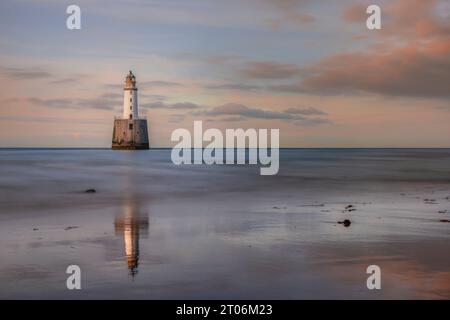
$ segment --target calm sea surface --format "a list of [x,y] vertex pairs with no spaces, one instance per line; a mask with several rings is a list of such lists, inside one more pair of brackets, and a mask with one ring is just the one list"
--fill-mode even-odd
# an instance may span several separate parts
[[[450,220],[450,149],[285,149],[280,151],[280,170],[277,176],[260,176],[259,165],[189,165],[175,166],[170,160],[170,150],[128,151],[94,150],[2,149],[0,156],[0,298],[125,299],[259,299],[352,298],[365,299],[450,298],[450,223],[444,221]],[[77,264],[82,270],[82,290],[67,290],[66,267]],[[381,267],[382,290],[368,290],[366,269],[370,264]],[[345,219],[352,221],[348,228],[337,222]],[[97,193],[84,193],[93,187]]]

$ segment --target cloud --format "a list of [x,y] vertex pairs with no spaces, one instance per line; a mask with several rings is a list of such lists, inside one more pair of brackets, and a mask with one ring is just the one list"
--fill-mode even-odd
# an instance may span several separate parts
[[[367,93],[390,96],[444,98],[450,97],[450,21],[443,16],[438,14],[443,2],[438,0],[392,0],[382,6],[382,30],[371,33],[378,42],[361,51],[337,53],[324,58],[318,62],[302,69],[301,76],[295,82],[269,86],[270,90],[296,93],[345,95]],[[350,22],[364,23],[367,18],[366,9],[370,1],[350,5],[344,9],[342,16],[345,21]],[[365,34],[352,37],[357,40],[365,37]]]
[[254,79],[287,79],[292,77],[297,76],[301,73],[301,69],[294,64],[283,63],[279,63],[274,61],[252,61],[247,63],[244,67],[241,67],[238,71],[239,75],[245,78]]
[[152,102],[154,103],[150,103],[142,104],[143,107],[153,109],[175,109],[179,110],[186,109],[196,109],[203,108],[199,105],[194,103],[186,102],[169,104],[162,102]]
[[215,54],[217,55],[212,55],[206,56],[203,60],[208,63],[219,65],[231,63],[242,60],[244,58],[240,55],[236,54]]
[[92,124],[100,124],[104,123],[104,119],[95,119],[75,118],[71,117],[70,119],[58,117],[35,116],[26,116],[20,115],[22,116],[0,116],[0,121],[6,121],[29,122],[34,122],[41,123],[43,122],[56,123],[54,122],[71,124],[75,123]]
[[330,124],[334,123],[330,120],[325,118],[306,118],[304,119],[298,119],[293,122],[295,125],[302,126],[312,126],[321,125]]
[[292,107],[287,109],[283,112],[291,114],[310,115],[326,115],[327,113],[312,107],[302,108],[296,107]]
[[74,77],[72,78],[65,78],[51,81],[50,83],[53,84],[72,84],[77,82],[78,80],[78,79]]
[[154,80],[156,81],[143,81],[138,84],[144,87],[183,87],[183,85],[179,83],[175,82],[163,81],[158,81]]
[[[450,31],[450,24],[448,18],[437,14],[443,11],[445,1],[433,0],[392,0],[381,6],[382,12],[382,30],[378,31],[375,35],[382,37],[416,40],[421,39],[428,39],[448,35]],[[345,21],[353,23],[364,23],[369,15],[366,12],[367,6],[371,4],[369,0],[365,4],[353,4],[344,9],[342,16]]]
[[288,108],[283,111],[270,111],[257,108],[249,107],[245,105],[236,103],[228,103],[213,107],[201,106],[195,103],[188,102],[169,104],[161,102],[156,102],[143,105],[151,109],[182,110],[191,110],[187,113],[173,113],[169,115],[169,122],[176,123],[183,121],[188,116],[201,117],[205,117],[210,121],[232,122],[253,119],[279,120],[291,122],[296,125],[310,125],[329,124],[333,122],[323,117],[312,117],[315,116],[323,116],[327,113],[312,107],[303,108],[299,107],[294,107]]
[[[227,117],[224,117],[220,119],[221,121],[226,122],[234,122],[241,121],[245,120],[245,117],[239,116],[231,116]],[[212,118],[211,119],[207,119],[207,121],[214,121],[217,119]]]
[[46,78],[52,77],[52,74],[46,71],[44,71],[37,69],[17,68],[13,68],[10,67],[6,68],[1,68],[1,72],[5,74],[9,77],[13,79],[22,80],[30,80]]
[[227,83],[229,84],[213,85],[209,85],[204,88],[215,90],[236,90],[247,91],[259,90],[263,89],[259,86],[247,84],[237,84]]
[[123,102],[120,95],[113,93],[107,93],[99,96],[95,98],[80,98],[76,99],[68,98],[59,98],[45,99],[34,97],[30,97],[23,99],[28,103],[38,106],[42,107],[63,108],[75,108],[73,109],[84,108],[88,109],[92,108],[96,109],[109,110],[114,109],[114,107],[121,106]]
[[104,93],[99,96],[99,98],[108,99],[108,100],[111,99],[120,99],[124,96],[123,95],[118,93],[114,93],[110,92],[112,93]]
[[119,90],[117,91],[123,90],[124,85],[122,84],[104,84],[104,87],[108,89],[111,89],[116,91]]
[[436,6],[443,2],[442,1],[434,0],[422,1],[424,0],[397,0],[387,4],[385,9],[386,15],[385,30],[384,35],[397,37],[398,36],[414,38],[427,39],[442,36],[448,36],[450,32],[450,24],[447,18],[439,17],[436,13],[439,8]]
[[155,100],[161,101],[167,99],[167,97],[163,95],[155,94],[150,94],[142,92],[140,92],[139,95],[140,98]]
[[48,79],[50,84],[72,84],[77,82],[85,76],[83,75],[73,75],[59,78],[60,76],[47,71],[45,71],[39,68],[26,68],[8,67],[0,68],[0,73],[4,74],[8,77],[12,79],[19,80],[33,80]]
[[233,103],[228,103],[203,111],[191,113],[196,116],[204,116],[213,117],[226,116],[225,118],[221,118],[222,121],[226,121],[230,119],[235,119],[232,121],[239,121],[245,119],[258,119],[277,120],[290,121],[297,125],[312,125],[330,123],[332,122],[330,120],[323,118],[310,118],[309,115],[324,115],[325,113],[313,108],[308,108],[304,109],[298,108],[289,108],[282,112],[274,111],[269,111],[257,108],[249,107],[241,104]]
[[360,3],[357,4],[354,4],[344,9],[344,11],[342,15],[343,19],[348,22],[365,22],[368,16],[366,12],[367,6]]
[[251,108],[241,104],[233,103],[230,103],[222,105],[213,108],[207,111],[200,113],[208,116],[231,115],[237,115],[242,116],[247,118],[270,119],[293,119],[292,115],[283,112],[279,112],[267,111],[255,108]]
[[279,17],[271,19],[266,20],[270,27],[274,29],[279,29],[282,25],[286,24],[291,25],[297,27],[304,27],[304,25],[310,24],[316,21],[316,18],[312,14],[305,12],[304,4],[312,1],[306,0],[279,0],[275,1],[269,0],[263,0],[263,2],[269,5],[273,8],[279,13]]
[[25,98],[25,101],[34,105],[42,106],[47,107],[71,107],[75,104],[75,100],[73,99],[45,99],[33,97],[29,97],[31,98]]
[[368,39],[370,37],[366,34],[358,34],[360,35],[355,35],[351,37],[352,40],[359,41]]
[[72,84],[80,82],[82,79],[86,78],[86,75],[72,75],[74,76],[65,77],[58,79],[50,81],[51,84],[56,84],[61,85]]
[[322,60],[318,64],[307,69],[308,72],[302,80],[294,84],[273,86],[273,90],[303,93],[326,94],[349,94],[363,92],[393,96],[428,97],[450,97],[450,39],[446,40],[437,39],[420,44],[416,43],[386,51],[368,51],[352,53],[345,53],[333,55]]

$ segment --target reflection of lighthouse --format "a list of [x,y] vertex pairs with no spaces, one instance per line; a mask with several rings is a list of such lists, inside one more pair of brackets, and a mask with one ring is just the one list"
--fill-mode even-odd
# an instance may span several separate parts
[[124,87],[123,117],[115,118],[112,142],[112,149],[148,149],[149,147],[148,131],[147,126],[147,120],[139,118],[138,105],[138,89],[136,85],[136,77],[130,70],[129,73],[126,77]]
[[140,236],[146,236],[148,228],[148,217],[140,215],[134,201],[131,201],[125,205],[123,215],[115,219],[115,230],[116,236],[123,235],[125,248],[125,254],[130,275],[134,276],[138,272],[139,256],[139,242]]

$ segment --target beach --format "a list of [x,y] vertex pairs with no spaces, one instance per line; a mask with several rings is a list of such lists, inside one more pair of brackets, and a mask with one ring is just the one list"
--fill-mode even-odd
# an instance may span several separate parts
[[[115,151],[104,149],[1,149],[0,157],[0,299],[315,299],[450,299],[450,149],[280,149],[280,171],[275,176],[260,176],[259,165],[174,165],[170,158],[170,149],[139,151]],[[381,270],[381,290],[369,290],[366,285],[368,265],[378,265]],[[66,267],[77,264],[81,270],[81,290],[68,290]]]

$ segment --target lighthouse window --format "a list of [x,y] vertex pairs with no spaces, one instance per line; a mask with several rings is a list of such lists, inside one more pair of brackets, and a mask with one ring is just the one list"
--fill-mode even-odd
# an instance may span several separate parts
[[133,124],[129,124],[129,130],[132,130],[133,128]]
[[130,96],[130,102],[132,102],[132,98]]

